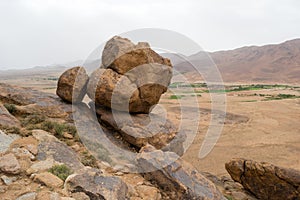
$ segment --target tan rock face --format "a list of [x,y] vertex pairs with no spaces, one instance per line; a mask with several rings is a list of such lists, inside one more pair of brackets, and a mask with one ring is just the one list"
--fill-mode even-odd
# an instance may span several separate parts
[[14,155],[15,154],[10,153],[5,155],[1,157],[0,158],[0,171],[1,171],[8,174],[19,174],[21,169],[20,165],[18,161]]
[[102,55],[102,61],[103,65],[92,74],[87,89],[87,94],[97,104],[106,106],[115,110],[124,111],[128,111],[132,113],[149,113],[151,110],[153,105],[157,104],[162,94],[166,91],[172,77],[172,68],[170,60],[162,57],[151,49],[147,43],[138,43],[137,45],[133,44],[130,40],[116,36],[107,42]]
[[143,175],[147,180],[154,181],[167,193],[170,199],[194,199],[217,200],[225,200],[225,198],[219,191],[213,183],[207,179],[192,166],[180,158],[176,160],[177,156],[174,152],[168,152],[164,153],[159,150],[155,150],[152,146],[148,146],[143,148],[137,159],[140,167],[145,171],[148,172]]
[[56,94],[60,97],[65,101],[69,102],[70,103],[74,103],[81,102],[84,97],[86,93],[86,86],[89,78],[84,68],[82,67],[74,67],[64,72],[60,77],[58,81],[57,89]]
[[34,181],[41,183],[49,187],[54,189],[56,188],[60,188],[62,187],[64,183],[61,179],[54,175],[48,172],[45,172],[38,174],[34,177]]
[[285,199],[287,200],[292,199],[296,199],[300,198],[300,190],[299,192],[300,184],[300,172],[292,169],[287,169],[278,167],[268,163],[262,162],[256,162],[251,160],[239,159],[233,159],[225,165],[227,171],[231,175],[232,179],[242,184],[244,188],[254,194],[257,198],[262,199],[270,199],[274,200]]
[[0,126],[16,127],[20,127],[20,123],[18,119],[17,119],[7,111],[7,110],[0,102]]

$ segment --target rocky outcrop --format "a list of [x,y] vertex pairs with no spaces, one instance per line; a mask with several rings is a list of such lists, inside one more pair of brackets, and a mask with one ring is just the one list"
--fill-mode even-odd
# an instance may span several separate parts
[[113,199],[124,200],[126,199],[127,191],[128,190],[127,186],[121,179],[117,177],[104,175],[100,170],[87,168],[76,174],[72,175],[67,179],[65,183],[65,187],[69,192],[74,193],[83,192],[92,199],[97,200],[109,200]]
[[67,145],[60,141],[56,138],[48,133],[42,130],[33,130],[32,133],[34,138],[36,138],[39,142],[38,149],[37,160],[42,162],[43,160],[44,162],[48,159],[49,162],[51,162],[50,157],[54,162],[58,163],[62,163],[66,165],[74,171],[76,171],[83,168],[84,167],[76,153],[70,148]]
[[68,121],[72,121],[71,115],[72,113],[72,106],[65,103],[60,100],[56,95],[52,94],[46,93],[29,88],[25,88],[7,85],[7,84],[0,83],[0,100],[3,103],[14,104],[16,108],[16,114],[24,115],[37,114],[49,117],[50,118],[62,118]]
[[146,172],[144,175],[146,179],[156,182],[163,189],[168,192],[168,196],[172,199],[189,199],[222,200],[226,200],[223,196],[218,190],[214,184],[207,179],[193,167],[178,157],[175,153],[171,152],[166,152],[164,153],[159,150],[155,150],[152,146],[148,146],[143,148],[141,153],[138,158],[138,162],[142,170]]
[[116,36],[107,42],[102,55],[102,65],[101,69],[97,69],[91,76],[88,84],[88,88],[87,92],[88,96],[98,104],[117,110],[124,111],[128,111],[132,113],[149,113],[152,109],[154,105],[158,103],[160,97],[167,89],[172,77],[172,68],[170,60],[162,57],[151,49],[148,43],[139,43],[136,45],[127,39]]
[[[127,142],[135,146],[140,148],[144,146],[149,143],[158,149],[166,149],[174,152],[178,154],[178,155],[182,155],[184,150],[183,145],[184,140],[185,142],[186,137],[184,133],[179,136],[177,131],[177,127],[168,119],[164,119],[160,116],[156,114],[145,114],[129,115],[123,112],[115,111],[113,112],[109,109],[101,107],[97,107],[96,112],[98,115],[101,123],[105,124],[118,131]],[[174,142],[177,145],[173,145]],[[117,118],[117,122],[115,121]]]
[[300,199],[300,172],[292,169],[288,169],[275,166],[269,163],[263,162],[256,162],[251,160],[241,159],[233,159],[225,165],[227,171],[231,175],[232,179],[242,184],[244,188],[254,194],[257,198],[262,199],[271,199],[275,200],[284,199],[288,200],[291,199]]
[[79,66],[67,70],[61,75],[58,81],[56,94],[60,97],[65,101],[70,103],[74,103],[81,102],[83,99],[86,93],[86,88],[88,81],[89,78],[84,68]]

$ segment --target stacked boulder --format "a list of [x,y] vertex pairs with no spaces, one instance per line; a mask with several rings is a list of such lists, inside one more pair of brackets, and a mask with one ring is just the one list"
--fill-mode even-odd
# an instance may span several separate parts
[[[79,67],[73,68],[63,73],[58,82],[57,93],[64,101],[75,104],[75,107],[82,107],[77,114],[83,119],[79,123],[79,128],[89,129],[87,134],[81,137],[81,141],[95,142],[101,138],[97,136],[89,125],[98,120],[106,135],[108,131],[112,135],[117,132],[122,138],[122,141],[134,147],[134,153],[139,152],[136,161],[144,177],[150,181],[158,182],[158,186],[168,197],[168,199],[224,199],[223,196],[213,184],[199,173],[196,172],[196,169],[181,160],[176,161],[184,152],[183,144],[186,138],[185,133],[179,131],[171,121],[162,116],[151,111],[159,101],[162,94],[166,92],[172,77],[172,66],[170,60],[161,56],[151,49],[148,43],[142,42],[135,44],[127,39],[115,36],[106,43],[102,55],[102,61],[101,66],[97,69],[88,77],[83,67]],[[89,107],[80,103],[86,93],[91,100]],[[94,117],[87,115],[92,109],[96,114],[98,118],[91,123],[87,123]],[[74,183],[70,181],[76,189],[79,183]],[[81,190],[83,191],[92,189],[89,187]],[[152,156],[163,158],[156,160]],[[166,161],[163,156],[167,156]],[[153,162],[158,164],[153,166]],[[93,189],[98,187],[96,184]],[[110,153],[106,152],[105,155]]]
[[[89,77],[83,67],[75,67],[64,72],[58,80],[57,95],[63,100],[70,103],[77,104],[81,102],[86,94],[92,100],[90,107],[94,107],[101,125],[108,126],[121,134],[124,140],[140,149],[148,143],[159,149],[163,149],[172,150],[178,154],[183,154],[183,142],[186,136],[182,133],[178,134],[177,129],[171,121],[162,119],[158,115],[150,113],[155,106],[159,101],[162,94],[166,92],[172,77],[172,66],[170,60],[161,56],[151,49],[148,43],[142,42],[135,44],[128,39],[115,36],[106,43],[102,55],[102,65],[92,73]],[[154,121],[154,130],[149,130],[148,124]]]

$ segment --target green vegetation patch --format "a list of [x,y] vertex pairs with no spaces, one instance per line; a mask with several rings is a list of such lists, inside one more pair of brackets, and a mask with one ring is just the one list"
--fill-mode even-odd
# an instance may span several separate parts
[[65,181],[67,177],[73,173],[73,172],[68,166],[64,165],[57,165],[53,166],[53,167],[49,169],[49,172],[55,175],[61,179],[61,180]]
[[16,114],[17,110],[16,105],[12,104],[4,104],[4,106],[8,111],[10,113],[13,115]]

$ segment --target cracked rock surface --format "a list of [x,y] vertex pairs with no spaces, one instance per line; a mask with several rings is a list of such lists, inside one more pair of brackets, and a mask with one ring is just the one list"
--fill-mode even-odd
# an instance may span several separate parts
[[287,200],[292,199],[300,199],[300,172],[292,169],[288,169],[275,166],[269,163],[263,162],[258,162],[250,160],[242,159],[232,159],[231,161],[225,164],[226,169],[231,176],[233,180],[234,180],[242,184],[244,188],[254,194],[257,198],[262,199],[270,199],[274,200],[285,199]]

